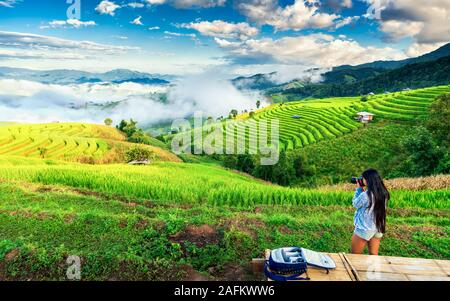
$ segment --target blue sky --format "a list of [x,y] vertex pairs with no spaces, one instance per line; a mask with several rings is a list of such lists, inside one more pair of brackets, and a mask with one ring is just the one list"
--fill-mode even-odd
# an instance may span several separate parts
[[[125,68],[148,72],[181,74],[196,72],[212,68],[219,68],[233,74],[246,74],[284,70],[289,73],[312,67],[328,68],[343,64],[357,64],[382,59],[400,59],[429,52],[449,41],[450,33],[450,1],[436,0],[423,8],[423,1],[407,0],[381,0],[381,6],[374,6],[378,0],[241,0],[80,0],[81,19],[69,20],[67,10],[70,5],[64,0],[0,0],[0,66],[24,67],[38,69],[66,68],[93,71],[103,71],[119,68]],[[368,7],[375,8],[381,15],[368,14]]]

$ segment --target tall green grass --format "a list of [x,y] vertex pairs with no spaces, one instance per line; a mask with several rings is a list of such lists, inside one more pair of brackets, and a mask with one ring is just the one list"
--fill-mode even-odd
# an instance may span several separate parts
[[[156,163],[151,166],[142,167],[121,165],[91,166],[76,164],[53,165],[39,164],[35,161],[30,164],[17,162],[13,164],[0,159],[0,179],[26,181],[50,185],[61,185],[90,190],[107,194],[131,198],[143,201],[148,200],[156,202],[170,202],[190,204],[213,204],[218,206],[229,205],[227,206],[246,207],[260,204],[271,205],[311,205],[326,206],[330,205],[351,206],[352,191],[327,191],[292,188],[286,188],[259,182],[252,178],[209,165],[198,164]],[[393,191],[389,207],[398,208],[419,207],[423,208],[450,209],[450,189],[445,190],[413,192],[411,191]]]

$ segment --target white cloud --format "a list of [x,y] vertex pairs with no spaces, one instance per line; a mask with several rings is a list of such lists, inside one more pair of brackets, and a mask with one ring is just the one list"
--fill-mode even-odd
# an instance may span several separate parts
[[208,8],[220,6],[224,6],[226,2],[226,0],[146,0],[147,3],[151,5],[157,5],[168,4],[173,6],[177,8],[185,9],[198,8]]
[[243,22],[239,23],[230,23],[220,20],[216,20],[212,22],[206,21],[199,22],[197,23],[183,24],[182,27],[197,30],[201,34],[205,36],[209,36],[214,37],[232,39],[239,39],[244,40],[254,36],[258,35],[259,31],[258,29],[251,26],[247,23]]
[[10,47],[30,49],[39,49],[46,50],[53,49],[57,50],[66,49],[75,49],[98,52],[101,53],[115,53],[133,50],[137,50],[140,48],[125,46],[116,46],[97,43],[89,41],[79,41],[64,39],[48,36],[26,33],[10,32],[0,31],[0,47]]
[[87,59],[88,57],[84,55],[70,52],[60,52],[38,51],[29,51],[5,49],[0,49],[0,60],[13,59],[42,59],[46,60],[50,59],[57,60],[78,60]]
[[236,1],[236,6],[239,11],[253,21],[261,25],[265,24],[273,26],[276,30],[287,30],[291,29],[297,31],[308,28],[325,28],[333,26],[334,22],[341,18],[339,15],[320,12],[319,8],[318,1],[311,1],[295,0],[294,4],[284,7],[280,7],[277,0],[245,0],[243,1]]
[[338,29],[345,26],[357,21],[360,19],[360,16],[354,16],[352,17],[347,17],[343,19],[338,21],[335,25],[336,29]]
[[122,6],[118,5],[111,1],[105,0],[101,2],[98,5],[95,10],[99,13],[102,14],[107,14],[113,16],[115,15],[115,11],[121,7]]
[[417,57],[433,51],[441,47],[447,43],[437,43],[427,44],[413,43],[406,49],[405,53],[410,57]]
[[21,0],[3,0],[5,1],[0,1],[0,7],[4,7],[13,8],[15,4],[18,4],[16,3],[21,2]]
[[164,34],[168,35],[169,36],[184,37],[188,37],[195,41],[197,41],[198,40],[196,34],[190,33],[181,33],[165,31]]
[[154,27],[150,27],[147,29],[152,31],[154,30],[158,30],[161,28],[158,26],[152,26]]
[[96,43],[88,41],[80,41],[70,40],[40,35],[26,33],[8,32],[0,31],[0,60],[27,60],[42,61],[53,60],[57,61],[68,60],[83,60],[96,58],[96,59],[105,57],[105,55],[118,55],[126,53],[130,51],[136,51],[141,49],[135,47],[108,45]]
[[143,17],[139,16],[138,17],[134,19],[134,20],[130,22],[131,24],[143,26],[144,25],[141,20],[142,18]]
[[143,8],[145,5],[143,3],[137,2],[130,2],[132,3],[128,3],[127,6],[134,8]]
[[411,37],[417,35],[423,28],[425,24],[423,22],[409,21],[405,21],[389,20],[382,23],[380,29],[382,31],[388,36],[390,40],[397,41],[406,37]]
[[93,21],[81,21],[77,19],[70,19],[66,20],[55,20],[50,22],[46,25],[40,27],[41,29],[52,28],[65,28],[69,27],[78,28],[85,27],[94,26],[98,25]]
[[278,39],[266,38],[258,40],[252,39],[247,40],[240,43],[232,43],[225,40],[216,39],[216,43],[228,52],[228,58],[235,62],[253,64],[269,64],[273,63],[286,64],[298,64],[310,67],[322,67],[326,68],[346,64],[356,65],[377,60],[384,60],[401,59],[406,58],[404,54],[395,49],[387,47],[382,48],[370,47],[365,47],[354,41],[346,39],[336,38],[330,35],[320,34],[314,34],[306,36],[290,37],[285,37]]

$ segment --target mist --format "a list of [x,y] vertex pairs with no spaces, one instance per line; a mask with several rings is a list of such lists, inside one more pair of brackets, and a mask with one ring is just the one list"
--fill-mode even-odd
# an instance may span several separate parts
[[[23,80],[4,79],[0,80],[0,121],[40,123],[53,122],[77,122],[102,123],[105,118],[110,117],[116,123],[123,119],[133,118],[142,126],[148,126],[181,118],[192,116],[194,112],[202,112],[206,116],[214,117],[227,116],[233,108],[239,111],[256,109],[256,100],[265,101],[258,92],[244,92],[237,89],[227,80],[222,79],[220,75],[212,71],[182,78],[170,86],[148,85],[128,82],[119,84],[103,83],[97,83],[66,85],[45,84]],[[168,95],[162,102],[160,95]]]

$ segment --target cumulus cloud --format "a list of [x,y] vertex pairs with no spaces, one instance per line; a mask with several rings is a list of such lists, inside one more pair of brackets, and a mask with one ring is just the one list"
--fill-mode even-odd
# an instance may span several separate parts
[[97,25],[95,21],[81,21],[77,19],[69,19],[67,20],[54,20],[50,22],[46,25],[40,27],[41,29],[52,28],[65,28],[70,27],[77,28],[95,26]]
[[289,30],[289,29],[297,31],[308,28],[325,28],[333,26],[335,21],[341,18],[340,16],[333,13],[331,14],[320,11],[320,2],[316,1],[311,1],[297,0],[291,5],[284,7],[278,6],[278,0],[244,0],[242,1],[235,1],[235,6],[240,12],[251,20],[261,25],[265,24],[273,26],[276,30]]
[[275,63],[288,64],[299,64],[310,67],[331,67],[346,64],[360,64],[382,59],[386,60],[393,59],[402,59],[406,56],[397,50],[388,47],[378,48],[369,46],[365,47],[355,41],[341,38],[336,38],[330,35],[322,34],[312,34],[307,36],[285,37],[279,39],[265,38],[257,40],[251,39],[237,43],[232,43],[225,40],[216,39],[216,43],[224,49],[228,54],[228,58],[236,63],[247,64],[271,64]]
[[435,43],[427,44],[429,43],[423,44],[417,43],[413,43],[405,50],[406,54],[410,57],[417,57],[433,51],[445,45],[447,43]]
[[115,11],[121,7],[122,6],[118,5],[111,1],[105,0],[99,3],[95,10],[100,14],[107,14],[113,16],[115,15]]
[[216,20],[211,22],[205,21],[195,23],[193,22],[189,24],[183,24],[182,27],[197,30],[201,35],[220,38],[235,39],[239,39],[244,40],[259,34],[259,30],[251,26],[247,23],[243,22],[239,23],[231,23],[220,20]]
[[[380,25],[380,30],[385,33],[387,40],[396,41],[408,37],[413,39],[413,43],[406,52],[410,54],[420,53],[419,49],[423,49],[434,50],[436,45],[441,45],[450,41],[450,11],[450,1],[446,0],[431,0],[427,1],[415,0],[380,0],[381,18],[379,21]],[[364,0],[369,4],[374,4],[376,0]]]

